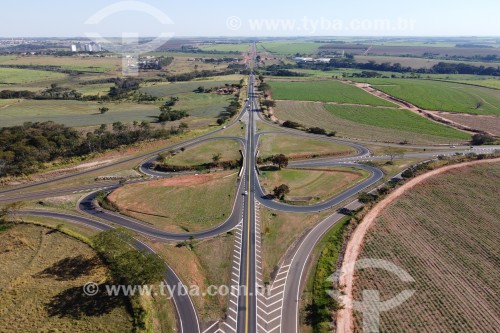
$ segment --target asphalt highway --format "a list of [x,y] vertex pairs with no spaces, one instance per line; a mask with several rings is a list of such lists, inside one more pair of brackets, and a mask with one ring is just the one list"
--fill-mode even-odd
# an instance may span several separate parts
[[[28,200],[34,200],[86,191],[92,191],[80,200],[77,208],[87,216],[81,216],[48,211],[30,210],[22,213],[26,214],[65,220],[100,230],[105,230],[118,226],[125,227],[150,238],[166,241],[183,241],[191,238],[198,239],[207,239],[230,231],[241,225],[241,243],[238,247],[239,253],[239,285],[245,292],[238,295],[235,332],[253,333],[258,331],[258,304],[260,300],[257,294],[257,277],[258,271],[256,245],[260,243],[257,203],[274,210],[301,213],[326,210],[352,199],[355,195],[380,181],[384,175],[380,169],[369,165],[356,163],[373,160],[389,160],[390,156],[372,156],[368,148],[359,143],[337,138],[330,138],[279,127],[280,131],[257,132],[255,122],[259,119],[275,127],[261,116],[258,103],[258,97],[254,90],[255,79],[253,73],[249,77],[248,94],[249,98],[239,116],[226,127],[238,126],[240,121],[247,124],[245,138],[230,136],[213,137],[224,128],[183,142],[96,168],[36,183],[9,188],[0,191],[0,203]],[[240,143],[243,157],[243,165],[234,194],[235,198],[231,214],[225,222],[218,226],[208,230],[192,233],[173,233],[164,231],[144,222],[101,208],[95,201],[98,190],[112,191],[123,185],[115,181],[104,181],[89,185],[72,186],[67,188],[26,193],[22,191],[95,172],[136,160],[142,160],[138,169],[150,179],[161,177],[171,177],[175,175],[152,170],[152,164],[160,152],[185,148],[220,139],[234,140]],[[290,162],[289,166],[295,168],[327,167],[346,166],[365,170],[369,172],[368,178],[335,196],[315,205],[303,206],[293,206],[269,199],[259,183],[256,156],[259,139],[262,134],[284,134],[310,138],[347,145],[355,149],[357,153],[351,156],[324,158]],[[283,294],[274,304],[281,304],[279,326],[273,327],[281,332],[298,332],[298,304],[303,286],[305,272],[311,251],[326,232],[344,216],[334,213],[311,229],[290,252],[290,260],[282,271],[286,276]],[[200,333],[200,325],[196,311],[189,296],[174,295],[180,331],[188,333]],[[500,145],[472,149],[465,147],[444,147],[439,151],[429,151],[417,153],[410,153],[394,158],[433,158],[439,155],[452,155],[456,153],[487,153],[500,149]],[[175,285],[181,282],[178,276],[169,267],[165,275],[166,284]],[[147,245],[138,241],[136,248],[155,253]]]

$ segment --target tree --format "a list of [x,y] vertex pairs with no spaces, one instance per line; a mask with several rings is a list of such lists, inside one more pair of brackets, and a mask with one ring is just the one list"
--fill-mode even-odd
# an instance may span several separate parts
[[96,251],[100,253],[105,259],[111,262],[118,257],[131,249],[131,244],[133,244],[133,239],[127,230],[121,228],[117,228],[101,232],[92,238],[92,243]]
[[92,238],[93,245],[96,250],[110,265],[112,278],[114,282],[132,285],[140,285],[154,283],[161,280],[166,267],[164,262],[156,255],[137,250],[132,247],[134,240],[126,230],[121,228],[117,228],[101,232]]
[[281,185],[274,188],[273,191],[274,196],[278,198],[280,200],[284,200],[285,197],[290,191],[289,187],[285,184],[281,184]]
[[105,107],[103,107],[99,108],[99,110],[100,114],[104,114],[109,111],[109,108]]
[[308,128],[307,132],[309,133],[321,135],[327,135],[327,133],[325,129],[318,127],[310,127],[312,128]]
[[493,137],[487,134],[475,134],[472,138],[471,144],[474,145],[492,144],[495,140]]
[[218,118],[217,120],[217,124],[220,125],[224,124],[225,123],[225,119],[223,118]]
[[274,107],[276,106],[276,102],[273,100],[265,100],[261,103],[265,106],[269,108]]
[[8,218],[13,221],[17,221],[20,215],[21,210],[25,207],[26,203],[24,202],[14,202],[6,205],[0,211],[0,219]]
[[280,154],[272,156],[271,161],[275,166],[276,164],[281,171],[282,168],[286,168],[288,166],[289,160],[284,154]]
[[179,131],[181,134],[187,132],[189,129],[189,125],[187,123],[183,122],[181,122],[178,127]]
[[218,164],[219,163],[221,159],[221,154],[219,153],[217,153],[212,156],[212,160],[217,166]]
[[390,147],[385,147],[383,150],[384,154],[389,156],[391,163],[397,156],[401,156],[404,155],[404,149],[403,149],[396,147],[392,147],[388,146]]
[[115,258],[110,264],[111,272],[114,281],[128,285],[142,285],[155,283],[161,281],[163,278],[166,267],[164,262],[161,258],[154,254],[135,250],[129,250]]
[[368,203],[372,202],[377,198],[373,195],[365,192],[363,192],[359,194],[358,199],[360,202],[365,204]]
[[281,125],[284,127],[297,129],[298,128],[303,126],[299,123],[292,121],[288,120],[286,121]]

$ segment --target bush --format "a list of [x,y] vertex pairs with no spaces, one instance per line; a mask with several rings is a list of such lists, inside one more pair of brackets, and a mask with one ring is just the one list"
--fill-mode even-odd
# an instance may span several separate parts
[[302,125],[296,122],[287,120],[288,121],[286,121],[281,125],[284,127],[296,129],[302,127]]
[[365,204],[368,203],[372,202],[376,200],[377,196],[364,192],[363,192],[359,194],[358,199],[360,202]]
[[321,135],[327,135],[327,133],[325,129],[317,127],[312,127],[307,130],[308,134],[309,133]]
[[495,140],[491,135],[485,134],[476,134],[472,137],[471,144],[474,145],[479,145],[490,144],[494,142]]
[[185,111],[171,110],[167,110],[169,111],[162,111],[159,117],[159,122],[166,122],[179,120],[185,118],[189,116],[187,112]]

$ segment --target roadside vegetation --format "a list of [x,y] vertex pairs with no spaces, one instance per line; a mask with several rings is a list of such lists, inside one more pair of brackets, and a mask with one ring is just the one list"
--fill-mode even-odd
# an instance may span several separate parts
[[0,271],[1,290],[0,317],[0,331],[46,331],[50,330],[69,331],[73,330],[110,332],[118,330],[125,332],[134,330],[133,318],[129,311],[131,305],[126,297],[110,297],[104,296],[82,297],[82,286],[88,282],[105,283],[109,270],[103,262],[89,246],[73,238],[56,231],[27,224],[17,224],[0,233],[0,257],[2,264]]
[[351,217],[345,217],[335,224],[321,240],[316,246],[312,255],[314,264],[308,275],[306,285],[302,297],[303,307],[301,315],[301,320],[304,332],[311,332],[318,333],[330,331],[335,312],[342,308],[342,304],[331,294],[334,290],[334,280],[333,275],[337,270],[338,263],[344,240],[347,226],[350,222]]
[[[106,199],[116,210],[149,223],[158,228],[174,232],[191,232],[205,230],[218,225],[225,221],[230,215],[233,207],[237,174],[237,171],[224,171],[195,175],[178,177],[167,179],[127,185],[112,192]],[[199,200],[193,205],[193,198],[204,198]]]
[[266,158],[276,154],[284,154],[290,159],[303,159],[319,157],[349,155],[357,152],[352,147],[346,146],[338,143],[318,140],[309,138],[299,138],[293,135],[281,134],[266,134],[259,137],[259,157]]
[[287,193],[278,192],[284,196],[281,199],[290,204],[316,204],[328,199],[359,182],[368,177],[368,174],[363,170],[342,167],[334,168],[298,169],[285,169],[273,171],[263,167],[265,171],[261,171],[261,183],[265,192],[276,195],[274,189],[283,184],[288,187]]
[[259,210],[261,218],[262,246],[262,259],[263,281],[268,282],[272,281],[277,273],[279,262],[283,259],[286,254],[288,249],[304,234],[325,216],[329,212],[315,213],[309,213],[299,214],[274,211],[263,206],[259,206]]
[[212,140],[192,147],[182,148],[177,151],[173,151],[162,154],[159,158],[159,162],[165,165],[182,166],[190,166],[194,167],[208,163],[217,163],[221,165],[227,162],[239,161],[241,158],[240,145],[237,141],[226,139],[222,139],[218,140]]
[[188,286],[194,285],[199,286],[200,296],[191,297],[201,322],[206,323],[224,318],[228,308],[228,296],[219,294],[212,296],[203,294],[209,286],[229,286],[232,265],[233,245],[234,236],[230,233],[205,240],[199,240],[193,239],[175,244],[167,244],[159,242],[153,242],[149,241],[150,244],[179,276],[184,284]]

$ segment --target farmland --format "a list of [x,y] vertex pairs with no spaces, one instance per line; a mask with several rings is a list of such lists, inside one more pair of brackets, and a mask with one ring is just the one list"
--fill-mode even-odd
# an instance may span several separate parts
[[273,98],[277,100],[292,100],[332,102],[342,103],[361,104],[380,106],[395,106],[393,104],[373,96],[365,92],[358,88],[341,83],[337,81],[316,81],[312,82],[270,82]]
[[[231,171],[220,172],[200,175],[179,177],[140,184],[127,185],[111,193],[109,200],[117,205],[121,211],[152,224],[161,229],[175,232],[198,231],[213,227],[225,221],[231,213],[237,173]],[[191,204],[194,197],[203,198],[195,205]]]
[[[415,294],[407,301],[398,307],[380,314],[380,330],[386,332],[412,332],[416,331],[437,332],[496,332],[499,324],[498,299],[497,293],[500,287],[498,276],[500,217],[500,208],[497,203],[500,185],[500,164],[498,162],[458,168],[428,179],[413,188],[383,210],[368,233],[359,258],[383,259],[393,263],[405,270],[416,280],[412,283],[404,283],[393,274],[382,270],[366,269],[358,272],[354,281],[355,299],[360,299],[362,290],[375,289],[380,291],[380,299],[389,300],[405,289],[415,290]],[[357,330],[362,326],[361,314],[356,314]]]
[[300,138],[300,145],[297,144],[298,140],[296,137],[290,135],[278,134],[266,134],[260,137],[260,147],[259,145],[260,156],[267,157],[277,154],[284,154],[289,158],[293,159],[306,158],[310,158],[313,156],[320,156],[333,155],[337,156],[353,154],[356,151],[351,147],[342,145],[337,143],[306,138]]
[[101,73],[112,71],[121,71],[122,60],[118,57],[93,57],[89,56],[83,57],[64,57],[42,56],[25,56],[23,57],[17,57],[13,59],[2,61],[2,65],[12,65],[45,66],[58,66],[64,69],[84,72]]
[[282,184],[286,184],[290,188],[290,192],[286,197],[286,201],[299,201],[302,203],[317,203],[332,197],[343,190],[364,179],[368,176],[365,171],[357,169],[340,167],[338,168],[324,169],[318,170],[284,169],[277,171],[265,171],[261,172],[261,183],[266,193],[271,193],[274,188]]
[[438,114],[439,116],[457,123],[476,129],[490,133],[495,136],[500,136],[500,117],[488,116],[477,116],[464,114],[439,112]]
[[51,80],[64,78],[66,76],[65,74],[36,70],[21,69],[9,68],[0,68],[0,84],[20,84],[34,82]]
[[132,319],[127,309],[129,305],[127,299],[106,297],[82,298],[82,286],[89,281],[101,283],[106,281],[107,269],[89,246],[66,235],[44,228],[23,224],[14,226],[0,234],[0,259],[2,263],[0,270],[0,279],[2,283],[0,294],[2,301],[0,305],[0,331],[35,332],[52,331],[107,332],[120,331],[124,332],[133,330]]
[[325,105],[326,110],[330,112],[336,116],[346,120],[362,124],[384,128],[408,132],[412,132],[427,135],[435,135],[452,139],[467,140],[470,135],[431,121],[407,110],[374,108],[353,106],[331,105]]
[[[276,116],[282,121],[287,120],[295,121],[307,126],[318,126],[324,128],[328,131],[337,131],[337,136],[375,141],[392,142],[398,143],[406,140],[413,144],[420,144],[449,143],[455,141],[464,141],[471,137],[466,134],[443,126],[412,114],[408,111],[392,109],[367,108],[335,105],[324,105],[317,103],[307,102],[278,101],[275,111]],[[387,111],[394,113],[406,126],[399,130],[400,124],[391,119],[388,123],[382,123],[371,115]],[[409,122],[413,120],[417,123],[408,128]],[[359,114],[352,110],[361,110]],[[414,130],[413,126],[417,126],[418,130]],[[420,129],[426,133],[419,133]],[[360,117],[364,114],[367,118]],[[434,128],[438,132],[432,132]]]
[[200,49],[205,51],[226,52],[239,52],[241,53],[248,52],[250,47],[250,44],[244,43],[240,43],[242,44],[208,44],[199,46]]
[[491,89],[449,82],[434,81],[428,80],[402,79],[368,79],[367,81],[375,88],[380,90],[388,94],[407,101],[423,109],[454,112],[460,112],[483,115],[500,115],[500,90]]
[[[360,63],[366,63],[370,61],[374,61],[377,63],[400,63],[404,67],[411,67],[416,69],[421,68],[430,68],[440,62],[453,63],[464,63],[463,61],[454,61],[438,59],[419,58],[409,57],[402,57],[380,56],[363,56],[359,55],[355,56],[355,60]],[[468,61],[465,63],[474,66],[495,67],[499,65],[499,63],[485,62],[474,62]]]
[[452,76],[449,80],[454,81],[461,83],[464,83],[473,85],[477,85],[489,88],[500,89],[500,79],[480,79],[472,80],[474,79],[466,80],[454,80]]
[[295,42],[279,41],[274,42],[264,42],[257,44],[257,51],[265,51],[273,54],[280,55],[294,55],[298,53],[308,55],[316,53],[318,49],[321,44],[317,43],[307,42]]

